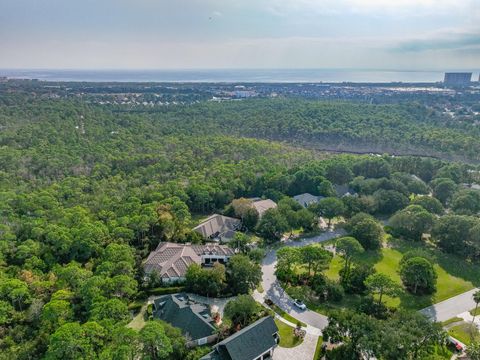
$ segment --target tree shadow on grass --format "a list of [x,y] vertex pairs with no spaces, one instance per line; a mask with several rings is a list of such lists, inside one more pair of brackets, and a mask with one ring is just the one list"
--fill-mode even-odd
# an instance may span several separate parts
[[373,266],[382,260],[384,256],[381,250],[375,250],[377,251],[369,250],[363,253],[358,255],[354,257],[354,262],[365,264]]
[[477,287],[480,286],[480,265],[473,264],[464,259],[452,254],[446,254],[436,250],[435,254],[438,264],[449,274],[467,281],[469,281]]
[[435,303],[434,294],[424,295],[416,295],[412,294],[405,290],[405,291],[401,293],[399,297],[400,299],[400,307],[405,309],[414,310],[420,310],[429,306]]

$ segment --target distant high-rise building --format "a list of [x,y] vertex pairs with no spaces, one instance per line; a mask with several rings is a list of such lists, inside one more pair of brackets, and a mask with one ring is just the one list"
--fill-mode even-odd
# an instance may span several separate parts
[[470,85],[472,76],[471,72],[453,72],[449,73],[445,73],[444,79],[444,83],[445,85],[454,86],[466,86]]

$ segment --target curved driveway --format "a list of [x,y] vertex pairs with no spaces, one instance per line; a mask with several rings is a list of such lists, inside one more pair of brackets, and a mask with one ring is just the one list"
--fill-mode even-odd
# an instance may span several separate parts
[[[283,310],[295,318],[307,324],[307,332],[317,335],[320,335],[322,329],[328,325],[327,317],[311,310],[301,310],[293,305],[293,301],[280,285],[275,274],[275,266],[277,262],[276,255],[276,250],[270,250],[267,254],[263,261],[262,266],[263,275],[262,280],[263,293],[259,293],[255,290],[254,297],[258,300],[262,301],[266,298],[270,299]],[[303,239],[299,241],[288,241],[283,244],[287,246],[296,246],[300,247],[329,240],[335,237],[346,234],[343,230],[335,230],[333,231],[328,231],[312,238]]]

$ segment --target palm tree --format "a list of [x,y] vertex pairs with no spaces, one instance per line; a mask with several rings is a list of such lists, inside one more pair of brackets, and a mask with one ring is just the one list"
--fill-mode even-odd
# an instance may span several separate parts
[[[471,334],[472,340],[474,335],[473,328],[475,319],[477,312],[478,307],[480,303],[480,290],[477,290],[473,295],[473,299],[476,305],[475,308],[473,315],[472,324]],[[475,328],[476,330],[476,327]]]

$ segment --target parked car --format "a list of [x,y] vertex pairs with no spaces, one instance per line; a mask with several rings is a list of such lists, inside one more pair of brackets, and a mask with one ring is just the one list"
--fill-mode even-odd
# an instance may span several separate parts
[[299,308],[299,309],[304,310],[306,309],[306,305],[300,300],[298,299],[294,299],[294,305]]
[[449,336],[449,338],[448,338],[450,342],[455,348],[458,352],[462,352],[464,349],[462,345],[455,339],[454,338]]

